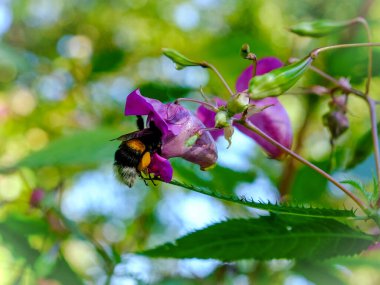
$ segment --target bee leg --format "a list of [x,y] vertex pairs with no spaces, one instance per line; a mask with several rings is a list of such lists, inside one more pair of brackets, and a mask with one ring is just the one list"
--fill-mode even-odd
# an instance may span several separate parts
[[136,123],[139,130],[143,130],[144,128],[144,121],[141,115],[137,115],[136,117],[137,117]]
[[148,186],[147,180],[148,180],[150,179],[143,176],[142,177],[142,173],[140,171],[139,175],[142,180],[143,180],[145,185]]
[[156,186],[158,185],[156,183],[155,185],[154,178],[156,177],[153,176],[152,178],[151,173],[148,173],[149,179],[155,187]]

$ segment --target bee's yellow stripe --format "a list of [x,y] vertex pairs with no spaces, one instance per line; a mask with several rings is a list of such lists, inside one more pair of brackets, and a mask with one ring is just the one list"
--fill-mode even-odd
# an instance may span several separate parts
[[126,145],[132,149],[138,152],[142,153],[144,152],[146,148],[145,146],[140,140],[136,139],[131,139],[133,140],[126,141]]
[[142,157],[139,163],[137,169],[139,170],[137,171],[141,171],[144,172],[147,168],[149,165],[151,161],[151,157],[149,152],[146,152]]

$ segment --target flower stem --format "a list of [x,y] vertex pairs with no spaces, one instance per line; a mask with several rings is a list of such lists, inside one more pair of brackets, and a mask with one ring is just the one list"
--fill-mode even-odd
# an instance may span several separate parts
[[217,112],[218,112],[218,109],[214,106],[211,104],[207,102],[202,101],[194,99],[186,98],[177,98],[175,101],[176,105],[177,104],[182,101],[192,102],[195,103],[206,106],[207,107],[211,109],[212,111]]
[[380,43],[356,43],[352,44],[344,44],[328,46],[315,49],[310,53],[310,57],[315,58],[319,55],[320,52],[323,52],[328,50],[345,48],[362,47],[371,47],[380,46]]
[[[367,103],[369,107],[370,116],[371,128],[371,132],[374,150],[375,161],[376,167],[376,172],[378,180],[380,179],[380,156],[378,134],[377,126],[376,111],[376,102],[368,96],[365,97]],[[380,199],[378,202],[377,200],[377,205],[380,206]]]
[[[367,79],[365,91],[365,95],[368,96],[369,92],[370,85],[372,77],[373,55],[373,49],[370,47],[368,50],[368,69],[367,73],[368,78]],[[372,38],[370,29],[367,21],[362,17],[359,17],[353,20],[353,22],[355,22],[359,23],[363,25],[366,31],[367,35],[367,39],[370,44],[372,42]]]
[[277,147],[291,156],[295,159],[304,164],[318,173],[327,179],[340,189],[347,195],[367,214],[370,214],[364,203],[357,197],[347,189],[340,183],[327,173],[310,162],[284,146],[280,143],[273,139],[258,128],[246,120],[239,120],[237,122],[254,132],[272,144]]
[[347,92],[347,93],[351,93],[359,97],[363,98],[365,97],[364,93],[363,93],[360,91],[351,87],[349,89],[348,87],[341,84],[341,82],[330,75],[324,72],[316,67],[311,65],[310,68],[310,69],[318,74],[322,77],[330,81],[341,88],[343,90]]
[[[339,81],[315,67],[311,65],[311,69],[323,77],[334,83],[344,89],[350,93],[354,94],[363,99],[367,102],[369,109],[370,118],[371,126],[371,131],[374,150],[376,169],[376,174],[379,181],[380,179],[380,154],[378,136],[376,112],[376,105],[378,102],[369,97],[367,94],[364,94],[360,91],[353,88],[348,88],[342,85]],[[380,198],[377,204],[380,209]],[[380,187],[380,183],[379,185],[378,187]]]
[[203,67],[210,68],[219,78],[223,84],[230,94],[232,97],[234,94],[234,93],[227,83],[226,81],[217,69],[216,67],[211,64],[207,62],[202,62],[201,65]]

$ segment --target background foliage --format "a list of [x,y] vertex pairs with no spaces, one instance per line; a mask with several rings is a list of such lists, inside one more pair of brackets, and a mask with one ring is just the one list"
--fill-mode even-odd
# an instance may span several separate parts
[[[119,184],[112,175],[112,160],[117,144],[108,140],[136,129],[134,120],[123,116],[125,96],[140,85],[144,94],[165,101],[178,96],[200,97],[200,86],[209,95],[228,96],[214,75],[196,67],[176,72],[172,63],[161,55],[161,47],[175,48],[191,58],[208,61],[216,65],[231,85],[247,63],[238,56],[241,44],[247,42],[259,57],[276,56],[285,61],[291,57],[302,57],[315,47],[337,43],[367,41],[361,26],[354,26],[342,32],[320,39],[301,38],[289,33],[286,28],[301,21],[316,19],[344,20],[363,15],[369,22],[375,41],[380,42],[380,5],[375,1],[271,1],[190,0],[186,1],[139,1],[5,0],[0,3],[0,284],[105,284],[195,284],[313,284],[379,284],[379,251],[373,249],[355,258],[343,257],[319,261],[311,256],[303,256],[310,261],[275,260],[263,262],[259,255],[245,255],[244,247],[256,246],[265,252],[266,242],[278,243],[280,250],[287,241],[256,241],[243,219],[252,219],[268,212],[288,211],[294,213],[292,209],[268,209],[266,202],[279,202],[279,194],[292,197],[293,202],[315,207],[314,217],[304,221],[317,233],[312,240],[321,256],[329,256],[318,243],[318,235],[339,231],[347,231],[347,239],[357,234],[330,221],[331,216],[351,217],[354,205],[323,178],[289,159],[281,163],[267,158],[252,142],[237,133],[228,151],[224,140],[218,141],[220,162],[214,170],[204,173],[191,164],[174,159],[175,178],[186,183],[185,187],[210,193],[212,197],[167,184],[147,188],[141,181],[131,190]],[[364,103],[352,97],[348,105],[351,128],[339,141],[332,161],[330,157],[329,135],[322,123],[322,116],[328,109],[326,97],[298,95],[304,86],[327,83],[309,71],[303,80],[287,94],[280,98],[290,115],[295,135],[295,147],[298,152],[341,180],[360,179],[365,187],[372,188],[373,161],[369,139],[369,122]],[[159,245],[228,218],[241,236],[248,235],[247,245],[238,243],[233,254],[258,258],[233,262],[191,259],[159,259],[133,254]],[[367,49],[349,49],[323,54],[315,64],[336,77],[349,77],[355,87],[363,89],[366,77]],[[43,204],[36,208],[31,207],[29,202],[32,192],[38,188],[46,192]],[[380,65],[374,63],[374,77],[370,93],[379,99]],[[191,253],[176,252],[176,257],[203,257],[197,246],[199,242],[193,239],[189,245]],[[220,231],[227,240],[232,233],[218,225],[198,233],[217,237]],[[271,221],[279,224],[278,231],[287,231],[274,215],[257,219],[257,226]],[[237,194],[246,207],[230,203]],[[156,249],[145,253],[152,256],[167,256]],[[290,216],[284,219],[296,229],[299,225]],[[374,62],[380,62],[380,50],[374,48]],[[370,232],[372,224],[365,223],[360,230]],[[340,208],[340,213],[319,210],[324,208]],[[344,240],[330,240],[338,245],[345,245]],[[282,258],[288,257],[285,249]],[[212,257],[219,258],[217,251]],[[306,242],[300,237],[298,243]]]

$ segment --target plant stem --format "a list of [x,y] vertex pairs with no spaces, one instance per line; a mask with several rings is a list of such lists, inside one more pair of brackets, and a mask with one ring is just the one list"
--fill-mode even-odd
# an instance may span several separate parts
[[[311,69],[320,75],[351,93],[354,94],[363,99],[367,102],[369,108],[371,127],[371,131],[374,150],[376,168],[376,172],[378,180],[380,180],[380,156],[378,136],[376,112],[376,105],[378,102],[369,97],[367,94],[364,94],[360,91],[353,88],[348,88],[342,85],[339,81],[327,74],[315,67],[311,65]],[[377,204],[380,208],[380,198]],[[380,184],[378,187],[380,188]]]
[[[373,144],[375,160],[376,167],[376,171],[378,180],[380,179],[380,155],[379,146],[377,125],[376,112],[376,103],[373,99],[368,96],[365,97],[367,103],[369,107],[370,116],[371,128],[371,132]],[[380,201],[380,199],[377,204],[378,206]]]
[[318,74],[322,77],[330,81],[336,85],[340,87],[340,88],[348,93],[351,93],[363,99],[365,97],[364,93],[358,90],[351,87],[348,88],[347,86],[341,84],[341,82],[333,77],[314,66],[310,66],[310,69],[317,73]]
[[[372,77],[372,73],[373,57],[373,49],[370,47],[368,50],[368,69],[367,74],[368,78],[367,79],[365,91],[365,95],[368,96],[369,92],[370,85]],[[366,20],[362,17],[359,17],[353,20],[354,21],[363,25],[366,31],[367,35],[367,39],[370,44],[372,42],[372,38],[370,29],[368,24]]]
[[195,103],[206,106],[212,110],[212,111],[217,112],[218,112],[218,109],[214,106],[211,104],[210,103],[198,100],[189,98],[179,98],[175,100],[175,102],[176,104],[182,101],[192,102]]
[[353,44],[344,44],[328,46],[315,49],[310,53],[310,55],[313,59],[317,57],[321,51],[322,52],[323,52],[328,50],[346,48],[361,47],[371,47],[380,46],[380,43],[355,43]]
[[295,159],[304,164],[318,173],[327,179],[340,189],[354,201],[364,212],[368,214],[369,212],[364,203],[357,197],[331,176],[327,173],[310,162],[284,146],[280,143],[273,139],[258,128],[246,120],[239,120],[237,122],[254,132],[272,144],[277,147],[291,156]]
[[227,83],[226,81],[217,69],[216,67],[211,64],[207,62],[202,62],[201,65],[203,67],[209,68],[214,71],[230,94],[232,97],[234,94],[234,93]]

